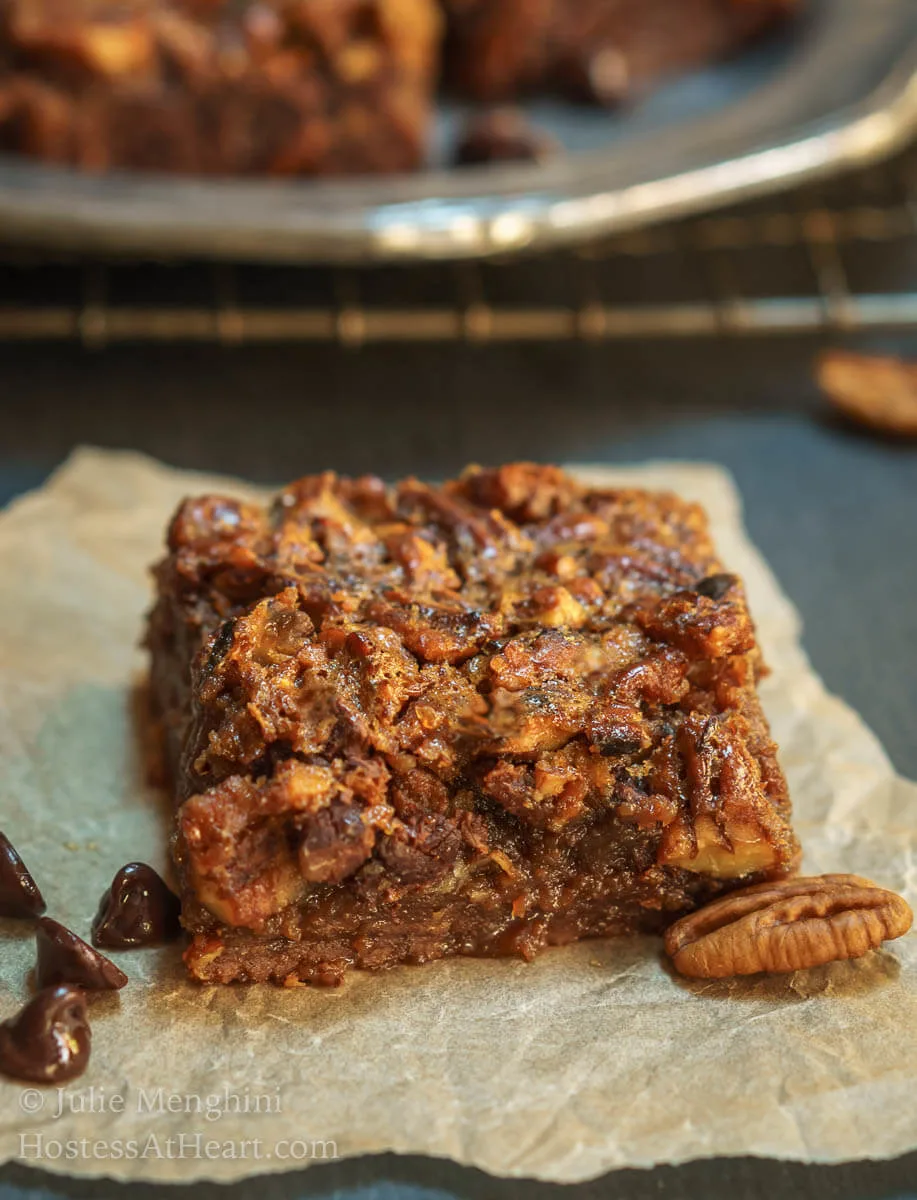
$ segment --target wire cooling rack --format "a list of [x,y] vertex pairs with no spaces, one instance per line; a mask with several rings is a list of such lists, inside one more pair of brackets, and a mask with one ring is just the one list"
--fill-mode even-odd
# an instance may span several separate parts
[[353,348],[367,343],[557,341],[799,334],[816,332],[917,328],[917,154],[917,150],[880,168],[763,203],[586,245],[573,252],[470,263],[346,269],[163,262],[48,260],[10,246],[0,249],[0,341],[80,341],[92,348],[123,342],[204,343],[336,342]]

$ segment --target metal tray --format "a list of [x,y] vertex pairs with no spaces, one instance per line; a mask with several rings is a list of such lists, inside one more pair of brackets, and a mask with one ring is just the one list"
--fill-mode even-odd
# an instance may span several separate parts
[[543,101],[528,105],[532,119],[558,136],[568,151],[546,164],[453,169],[443,166],[462,111],[444,103],[438,114],[428,170],[413,176],[345,181],[282,181],[192,180],[126,173],[95,177],[0,156],[0,234],[6,242],[131,255],[222,258],[235,260],[357,262],[478,257],[522,249],[560,246],[694,212],[879,159],[903,145],[917,130],[917,3],[913,0],[810,0],[803,16],[789,31],[739,59],[671,83],[635,109],[617,115]]

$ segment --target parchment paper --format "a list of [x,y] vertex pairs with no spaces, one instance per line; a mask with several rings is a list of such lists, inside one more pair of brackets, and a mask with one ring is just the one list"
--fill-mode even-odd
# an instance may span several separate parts
[[[725,984],[689,984],[666,973],[656,939],[611,940],[551,951],[533,964],[464,960],[353,978],[340,990],[202,989],[185,982],[177,947],[118,955],[132,982],[121,994],[91,1000],[94,1040],[90,1069],[61,1095],[0,1082],[0,1155],[75,1174],[154,1180],[222,1179],[301,1167],[316,1159],[387,1150],[444,1156],[497,1173],[576,1182],[615,1167],[674,1163],[703,1156],[755,1154],[817,1162],[895,1156],[917,1146],[917,942],[913,935],[865,960],[783,977]],[[119,865],[138,857],[164,869],[166,819],[161,799],[145,785],[132,720],[133,691],[145,664],[137,643],[149,597],[147,566],[160,552],[164,525],[177,500],[216,481],[167,469],[139,456],[84,450],[75,455],[40,492],[27,496],[0,518],[0,741],[2,825],[32,868],[55,916],[86,936],[100,894]],[[591,476],[673,488],[707,506],[725,562],[744,576],[773,676],[764,684],[765,703],[791,784],[807,870],[867,874],[916,901],[917,786],[896,777],[875,737],[847,706],[827,694],[800,650],[798,617],[742,531],[737,497],[729,479],[715,467],[660,464]],[[35,948],[27,925],[3,922],[0,1017],[11,1015],[24,1000]]]

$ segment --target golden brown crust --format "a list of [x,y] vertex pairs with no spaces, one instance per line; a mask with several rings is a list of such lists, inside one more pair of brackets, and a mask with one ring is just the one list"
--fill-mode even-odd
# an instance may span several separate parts
[[741,582],[721,572],[701,508],[669,495],[585,487],[555,468],[515,464],[489,471],[474,468],[438,489],[410,479],[390,489],[377,480],[311,476],[285,489],[267,511],[214,496],[188,500],[171,523],[168,555],[156,570],[159,599],[150,621],[153,691],[168,741],[178,799],[175,851],[184,888],[185,922],[195,935],[188,962],[197,978],[331,979],[350,965],[378,966],[457,953],[535,953],[543,945],[611,932],[657,928],[726,888],[788,873],[796,856],[786,788],[755,690],[760,660]]

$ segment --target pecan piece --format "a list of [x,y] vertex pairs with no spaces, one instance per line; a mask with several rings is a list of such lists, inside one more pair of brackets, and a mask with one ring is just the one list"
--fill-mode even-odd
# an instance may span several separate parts
[[834,350],[821,356],[817,368],[818,383],[835,407],[850,419],[884,433],[904,437],[917,437],[917,365],[890,357],[868,356]]
[[794,846],[784,820],[773,807],[769,790],[771,785],[753,751],[748,725],[736,716],[711,717],[697,711],[687,716],[672,742],[663,742],[653,755],[652,790],[671,796],[685,795],[690,803],[665,830],[658,851],[658,864],[723,879],[736,879],[766,872],[775,875],[790,859]]
[[902,936],[911,927],[913,916],[905,899],[855,875],[831,874],[759,884],[730,894],[679,920],[666,932],[665,945],[676,969],[683,975],[698,978],[724,978],[740,975],[789,972],[835,961],[860,957],[885,941]]

